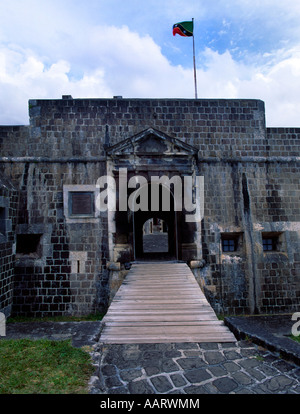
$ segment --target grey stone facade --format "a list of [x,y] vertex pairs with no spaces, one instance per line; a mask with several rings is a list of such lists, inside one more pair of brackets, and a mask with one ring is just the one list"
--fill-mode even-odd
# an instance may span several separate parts
[[0,177],[0,258],[0,266],[1,270],[0,285],[0,309],[6,316],[10,315],[12,306],[13,296],[14,277],[15,259],[15,250],[16,246],[15,241],[15,233],[18,195],[10,180]]
[[[86,314],[97,310],[105,311],[114,293],[122,281],[132,260],[148,259],[141,248],[143,223],[150,218],[158,218],[167,222],[169,243],[168,255],[155,254],[153,258],[182,260],[189,263],[199,284],[217,312],[234,314],[253,313],[278,313],[299,311],[300,271],[300,183],[299,166],[300,128],[266,128],[264,102],[256,100],[119,99],[74,99],[65,95],[62,100],[29,100],[30,126],[0,126],[0,172],[1,176],[0,195],[1,243],[0,311],[17,315],[37,315]],[[100,212],[94,206],[99,195],[98,178],[107,175],[113,176],[117,182],[116,197],[118,203],[121,188],[137,175],[149,180],[155,176],[179,177],[204,176],[204,213],[200,223],[186,222],[187,211],[176,211],[172,193],[170,212],[164,212],[160,206],[156,213],[137,211]],[[128,198],[134,189],[128,188]],[[126,169],[126,177],[119,176]]]

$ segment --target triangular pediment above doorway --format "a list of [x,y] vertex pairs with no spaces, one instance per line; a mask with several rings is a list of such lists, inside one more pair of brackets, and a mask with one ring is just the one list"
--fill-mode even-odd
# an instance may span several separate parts
[[147,155],[171,155],[190,156],[197,153],[197,149],[176,138],[168,136],[162,132],[152,128],[148,128],[140,133],[122,141],[114,146],[109,147],[106,151],[108,155],[117,156],[121,156],[126,154]]

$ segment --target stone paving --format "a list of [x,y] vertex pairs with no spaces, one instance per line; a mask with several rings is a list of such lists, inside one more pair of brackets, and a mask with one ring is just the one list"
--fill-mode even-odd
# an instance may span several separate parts
[[248,341],[240,341],[235,343],[184,343],[162,344],[110,345],[99,343],[95,345],[92,354],[95,372],[89,383],[91,394],[300,394],[300,366],[282,359],[277,355]]
[[[300,365],[281,358],[279,354],[286,350],[286,342],[276,351],[271,351],[248,340],[242,340],[232,343],[178,343],[114,345],[99,342],[101,327],[101,322],[79,322],[65,323],[37,322],[39,323],[13,323],[7,324],[6,339],[30,338],[35,339],[46,338],[54,340],[71,339],[73,346],[80,348],[84,346],[91,354],[95,371],[89,382],[90,394],[106,395],[117,394],[191,394],[300,394]],[[268,340],[274,341],[275,333],[270,337],[270,332],[277,332],[278,338],[281,329],[286,334],[285,324],[291,319],[277,316],[278,322],[275,330],[269,327]],[[261,330],[268,331],[265,320],[263,325],[258,322],[256,332],[250,331],[254,338]],[[260,341],[263,339],[260,333]],[[6,340],[2,336],[0,340]]]

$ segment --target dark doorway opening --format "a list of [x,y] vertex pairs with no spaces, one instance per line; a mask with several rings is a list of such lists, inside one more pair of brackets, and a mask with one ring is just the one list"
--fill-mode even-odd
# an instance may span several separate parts
[[167,225],[165,221],[158,218],[151,218],[146,221],[143,226],[143,253],[166,253],[169,251],[168,234],[168,229]]
[[42,251],[41,240],[42,234],[18,234],[17,236],[16,253],[18,255],[33,256],[31,257],[38,258],[42,256]]
[[[167,188],[160,185],[160,197],[159,208],[155,211],[151,211],[151,185],[148,185],[148,211],[143,211],[139,210],[133,213],[134,215],[133,223],[134,247],[134,252],[135,260],[174,260],[178,259],[178,245],[177,222],[177,215],[174,208],[174,199],[171,191]],[[162,203],[162,194],[166,195],[167,191],[170,202],[167,211],[164,211]]]

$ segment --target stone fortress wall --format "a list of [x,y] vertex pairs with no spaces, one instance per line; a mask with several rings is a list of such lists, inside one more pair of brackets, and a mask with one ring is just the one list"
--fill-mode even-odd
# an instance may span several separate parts
[[129,213],[111,215],[107,212],[98,212],[86,201],[84,215],[76,214],[76,198],[71,200],[72,193],[83,194],[95,202],[97,179],[111,172],[117,176],[120,167],[127,167],[130,175],[140,173],[150,178],[154,173],[171,177],[175,174],[183,176],[190,172],[204,177],[204,214],[197,226],[185,223],[182,215],[172,212],[176,224],[173,229],[176,239],[176,260],[188,261],[197,280],[216,312],[230,314],[295,312],[299,310],[300,272],[300,128],[267,128],[265,124],[265,106],[261,100],[184,99],[74,99],[68,95],[56,100],[29,100],[30,125],[26,126],[0,126],[0,270],[0,310],[6,314],[40,316],[70,314],[86,314],[96,311],[104,311],[135,257],[133,219]]

